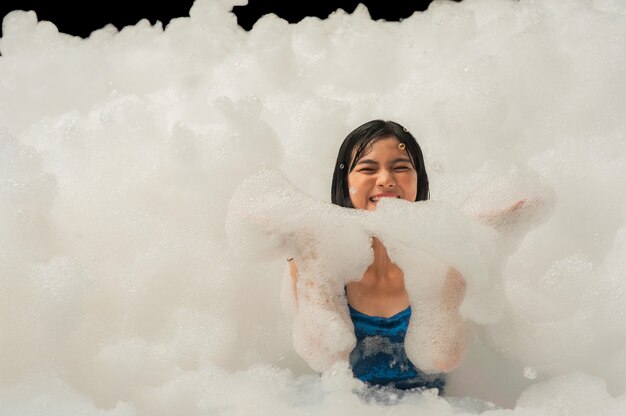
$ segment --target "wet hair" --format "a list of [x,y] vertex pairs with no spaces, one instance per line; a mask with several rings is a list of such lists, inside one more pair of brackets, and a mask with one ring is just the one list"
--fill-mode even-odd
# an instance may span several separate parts
[[348,175],[354,168],[356,163],[371,145],[377,140],[392,137],[396,138],[399,142],[404,144],[413,166],[417,174],[417,190],[416,201],[429,200],[429,184],[421,149],[413,135],[401,125],[392,121],[372,120],[354,129],[344,140],[339,150],[334,170],[331,191],[331,199],[332,203],[343,207],[354,208],[350,196],[348,186]]

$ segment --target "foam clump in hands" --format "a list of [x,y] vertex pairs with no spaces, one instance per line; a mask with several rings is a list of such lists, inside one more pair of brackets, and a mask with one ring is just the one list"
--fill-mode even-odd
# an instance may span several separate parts
[[356,341],[345,298],[342,294],[344,283],[361,277],[372,258],[369,236],[363,230],[361,224],[362,213],[354,210],[348,210],[316,200],[298,191],[277,170],[265,170],[249,178],[238,188],[230,202],[226,227],[229,245],[240,257],[259,261],[290,256],[296,259],[301,270],[298,282],[298,307],[294,322],[294,346],[314,370],[325,371],[340,358],[346,359]]
[[[383,242],[392,260],[404,271],[406,288],[414,311],[409,324],[406,341],[407,353],[414,363],[426,372],[436,372],[442,368],[437,362],[437,346],[441,347],[442,342],[430,343],[424,340],[444,340],[448,328],[441,312],[443,292],[456,280],[466,285],[465,299],[457,299],[462,317],[480,324],[498,322],[503,300],[500,278],[502,258],[500,233],[458,209],[442,202],[432,201],[409,202],[400,200],[383,200],[375,212],[349,209],[316,200],[299,191],[277,170],[264,170],[250,177],[237,189],[230,203],[227,230],[229,244],[239,257],[254,261],[293,256],[297,261],[299,271],[297,309],[294,321],[294,345],[311,367],[324,372],[337,360],[345,360],[355,344],[354,330],[348,314],[344,287],[349,282],[359,280],[373,259],[371,237],[377,237]],[[459,276],[445,279],[451,266]]]
[[[360,277],[358,270],[366,267],[371,258],[369,237],[362,232],[363,212],[345,209],[331,204],[316,200],[298,190],[277,170],[263,170],[248,178],[235,192],[229,204],[227,223],[227,233],[230,246],[239,255],[252,259],[263,260],[291,255],[301,262],[316,268],[334,270],[333,274],[349,275],[356,274]],[[319,261],[319,257],[324,257],[324,265]],[[364,247],[366,253],[359,256]]]

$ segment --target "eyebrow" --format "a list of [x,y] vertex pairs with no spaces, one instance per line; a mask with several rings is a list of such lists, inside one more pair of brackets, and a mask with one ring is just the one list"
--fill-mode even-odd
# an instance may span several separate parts
[[[379,163],[371,159],[362,159],[358,161],[357,161],[356,165],[363,164],[376,165],[380,164]],[[392,160],[390,163],[393,164],[401,162],[404,162],[411,163],[411,159],[400,157],[402,158],[397,158]]]

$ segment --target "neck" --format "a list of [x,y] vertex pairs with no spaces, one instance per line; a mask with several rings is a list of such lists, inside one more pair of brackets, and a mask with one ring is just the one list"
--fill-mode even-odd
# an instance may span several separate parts
[[372,241],[372,246],[374,254],[374,260],[369,268],[374,274],[378,278],[388,277],[390,269],[392,262],[388,255],[386,249],[380,241],[375,236]]

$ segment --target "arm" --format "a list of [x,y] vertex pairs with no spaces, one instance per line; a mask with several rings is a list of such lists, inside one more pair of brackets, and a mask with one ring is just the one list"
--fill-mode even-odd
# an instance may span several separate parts
[[[353,333],[342,325],[341,313],[339,304],[332,300],[333,296],[329,292],[329,288],[304,274],[300,275],[296,262],[293,258],[289,258],[288,263],[295,314],[293,329],[293,341],[295,350],[314,370],[322,372],[327,370],[338,362],[347,362],[350,351],[354,348],[355,341]],[[306,272],[307,262],[313,258],[309,255],[302,259],[303,271]]]
[[486,225],[499,229],[504,227],[504,226],[517,224],[523,221],[528,215],[533,213],[540,206],[542,201],[539,199],[521,199],[512,205],[503,209],[480,213],[475,216],[478,221]]
[[441,323],[446,326],[438,329],[439,339],[436,343],[440,354],[435,361],[434,365],[437,370],[443,372],[448,372],[459,366],[467,351],[469,344],[469,323],[459,314],[459,308],[463,300],[466,289],[466,285],[465,281],[457,269],[450,267],[448,270],[442,293],[441,306],[439,313],[441,314]]

